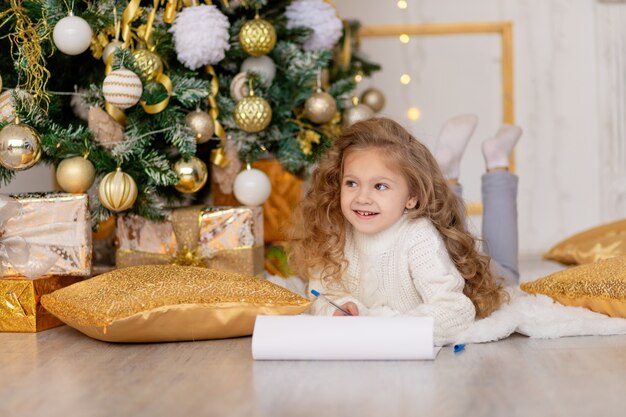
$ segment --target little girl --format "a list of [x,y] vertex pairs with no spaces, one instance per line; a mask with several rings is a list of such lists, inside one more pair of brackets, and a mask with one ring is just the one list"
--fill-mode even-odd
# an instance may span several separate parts
[[[455,180],[450,174],[446,179],[430,151],[393,120],[376,118],[357,123],[344,131],[321,161],[313,174],[310,188],[295,215],[291,251],[294,269],[303,278],[309,281],[308,290],[315,289],[354,315],[411,315],[432,317],[435,324],[434,335],[437,346],[449,343],[475,319],[485,317],[498,308],[506,296],[490,271],[490,258],[478,252],[475,238],[466,230],[463,207],[447,183]],[[448,157],[449,167],[457,166],[465,146],[462,139],[442,144],[441,155]],[[322,300],[316,300],[311,308],[313,315],[337,315],[337,309]]]

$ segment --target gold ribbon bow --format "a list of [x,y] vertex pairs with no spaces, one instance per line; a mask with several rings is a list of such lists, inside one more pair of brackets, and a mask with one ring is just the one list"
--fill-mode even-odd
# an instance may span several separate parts
[[7,230],[7,224],[10,219],[19,217],[21,213],[21,204],[16,200],[5,195],[0,195],[0,277],[4,275],[5,271],[13,269],[21,275],[31,278],[36,278],[45,274],[56,262],[58,256],[54,255],[35,244],[32,244],[27,241],[27,237],[38,235],[36,230],[23,229],[15,233]]
[[[207,215],[203,206],[190,206],[192,207],[179,208],[172,211],[170,218],[176,243],[176,250],[174,254],[164,251],[156,253],[139,250],[129,250],[119,249],[116,253],[116,266],[120,268],[132,266],[155,264],[172,264],[188,266],[199,266],[228,271],[257,275],[263,272],[264,249],[262,245],[254,246],[244,246],[225,248],[221,250],[205,250],[209,245],[200,247],[203,216]],[[128,227],[131,234],[133,228],[130,224],[122,225],[118,224],[118,231],[121,241],[125,239],[126,232],[124,228]],[[223,215],[221,212],[207,214]],[[234,219],[230,218],[228,223],[233,223]],[[147,224],[148,229],[141,228],[145,232],[150,229]],[[230,242],[235,246],[236,242]],[[122,241],[120,246],[124,247]]]

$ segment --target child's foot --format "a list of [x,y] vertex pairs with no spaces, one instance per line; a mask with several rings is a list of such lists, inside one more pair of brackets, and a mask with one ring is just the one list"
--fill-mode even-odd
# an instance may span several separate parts
[[485,140],[482,145],[482,151],[487,169],[488,171],[501,170],[508,170],[509,164],[509,157],[522,133],[522,129],[516,126],[506,124],[501,126],[495,136]]
[[459,178],[459,171],[461,158],[478,122],[477,116],[469,114],[456,116],[446,122],[443,126],[440,132],[435,150],[434,155],[445,178],[454,181]]

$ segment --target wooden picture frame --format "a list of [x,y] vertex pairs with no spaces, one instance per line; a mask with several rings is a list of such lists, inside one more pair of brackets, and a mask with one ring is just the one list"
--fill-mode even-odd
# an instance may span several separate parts
[[[370,25],[362,26],[357,34],[358,39],[378,37],[397,37],[403,34],[411,36],[434,36],[457,35],[488,34],[494,34],[500,36],[502,66],[501,71],[502,95],[501,99],[502,107],[502,122],[508,124],[515,124],[514,111],[513,48],[512,33],[512,22],[508,21],[500,22],[471,22],[449,23],[407,24],[379,25]],[[481,215],[483,207],[481,203],[469,202],[465,204],[470,215]],[[514,173],[516,168],[514,154],[511,154],[509,170]]]

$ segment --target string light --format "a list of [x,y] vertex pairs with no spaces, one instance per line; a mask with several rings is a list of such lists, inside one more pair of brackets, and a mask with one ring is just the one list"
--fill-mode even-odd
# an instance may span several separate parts
[[399,37],[400,42],[405,43],[405,44],[409,42],[410,38],[408,34],[401,34]]
[[410,107],[407,111],[407,115],[408,119],[413,120],[413,121],[418,120],[421,116],[421,112],[419,108],[415,107]]
[[408,4],[406,0],[398,0],[397,3],[397,7],[400,9],[406,9],[408,6]]
[[403,74],[402,74],[400,78],[400,82],[405,85],[409,84],[411,81],[411,76],[405,73]]

